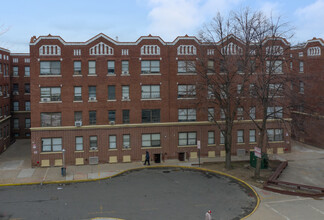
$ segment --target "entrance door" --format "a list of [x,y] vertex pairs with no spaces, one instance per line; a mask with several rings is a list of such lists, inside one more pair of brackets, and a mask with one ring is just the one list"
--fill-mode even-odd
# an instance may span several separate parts
[[161,154],[154,154],[154,162],[157,163],[161,163]]
[[178,157],[179,161],[185,161],[185,153],[184,152],[180,152],[179,154],[178,152]]

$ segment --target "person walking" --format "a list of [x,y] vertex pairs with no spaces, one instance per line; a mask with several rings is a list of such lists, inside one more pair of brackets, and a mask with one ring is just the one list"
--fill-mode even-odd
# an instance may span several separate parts
[[146,165],[147,161],[149,166],[150,164],[150,156],[148,151],[146,151],[145,161],[144,165]]
[[205,220],[212,220],[211,211],[212,210],[208,210],[205,215]]

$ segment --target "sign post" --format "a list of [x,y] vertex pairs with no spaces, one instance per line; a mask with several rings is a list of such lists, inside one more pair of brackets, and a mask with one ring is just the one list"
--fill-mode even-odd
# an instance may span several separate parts
[[66,176],[66,172],[65,161],[65,149],[62,149],[62,154],[63,158],[62,159],[62,164],[61,173],[63,177]]
[[254,153],[256,157],[261,158],[261,148],[255,147],[254,148]]
[[200,155],[201,143],[199,139],[197,142],[198,154],[199,166],[200,168]]

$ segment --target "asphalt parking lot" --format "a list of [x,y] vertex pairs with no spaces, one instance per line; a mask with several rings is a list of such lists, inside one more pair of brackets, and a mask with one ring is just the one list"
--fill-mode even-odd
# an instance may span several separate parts
[[130,171],[114,178],[100,181],[80,183],[73,183],[66,185],[51,184],[47,185],[13,186],[0,188],[0,219],[88,219],[99,217],[119,218],[128,220],[135,219],[182,219],[191,220],[204,219],[204,213],[211,208],[214,219],[239,219],[251,213],[257,204],[257,198],[251,189],[243,183],[223,175],[179,168],[158,168],[156,169],[143,169],[135,171]]

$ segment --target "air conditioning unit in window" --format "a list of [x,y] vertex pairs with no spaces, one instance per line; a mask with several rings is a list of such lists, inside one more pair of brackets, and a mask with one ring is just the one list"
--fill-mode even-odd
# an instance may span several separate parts
[[41,102],[48,102],[52,100],[49,98],[41,98]]
[[89,164],[92,164],[90,165],[94,164],[98,164],[99,160],[98,161],[98,157],[89,157]]
[[82,126],[82,121],[75,121],[75,126],[78,127]]
[[10,97],[10,95],[11,94],[7,93],[7,97]]
[[4,95],[3,94],[0,90],[0,96]]
[[122,100],[129,100],[129,97],[128,96],[124,96],[123,95]]
[[97,150],[97,147],[90,147],[90,150]]
[[125,145],[124,148],[126,149],[131,148],[127,145]]
[[89,101],[96,101],[96,97],[89,97]]
[[109,124],[111,125],[115,125],[115,121],[110,121]]
[[13,95],[19,95],[19,92],[17,91],[13,91]]
[[127,75],[129,74],[129,71],[122,71],[122,74]]

